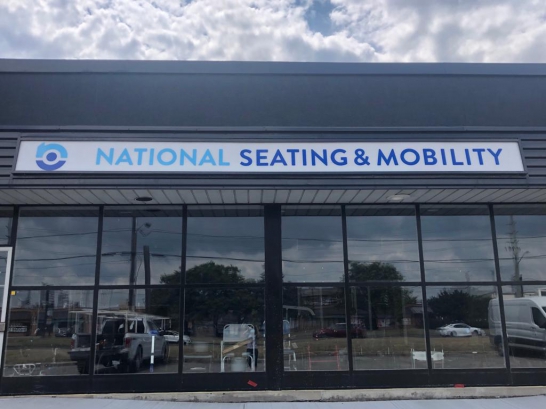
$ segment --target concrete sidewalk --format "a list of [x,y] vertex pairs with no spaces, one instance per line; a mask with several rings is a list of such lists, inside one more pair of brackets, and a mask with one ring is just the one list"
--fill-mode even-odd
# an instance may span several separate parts
[[272,402],[228,403],[178,402],[173,402],[146,400],[108,399],[33,397],[10,397],[0,398],[0,408],[5,409],[27,409],[31,408],[50,409],[57,409],[68,406],[72,409],[95,409],[99,407],[103,409],[216,409],[220,408],[233,409],[347,409],[351,408],[364,409],[458,409],[462,408],[469,409],[546,409],[546,396],[532,396],[530,397],[487,399],[407,400],[355,402]]

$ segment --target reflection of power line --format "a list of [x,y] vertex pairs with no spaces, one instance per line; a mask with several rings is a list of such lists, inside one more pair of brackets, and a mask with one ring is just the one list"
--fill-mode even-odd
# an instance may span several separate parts
[[[188,236],[199,237],[237,239],[263,239],[263,236],[249,235],[227,235],[213,234],[191,233],[187,233]],[[18,240],[38,238],[90,235],[98,234],[97,230],[90,232],[83,232],[65,233],[18,237]],[[423,242],[431,241],[436,242],[458,242],[481,241],[493,241],[489,236],[484,238],[424,238]],[[373,239],[362,239],[349,237],[348,242],[416,242],[418,238],[406,239],[393,239],[381,237]],[[343,242],[339,239],[304,238],[294,237],[283,237],[282,240],[316,241],[321,242]],[[151,229],[148,234],[155,233],[182,235],[182,233],[161,229]],[[126,232],[130,232],[131,228],[121,228],[119,229],[107,229],[103,230],[103,234]],[[543,234],[536,236],[525,236],[520,239],[527,239],[546,238]],[[499,239],[503,239],[503,236],[499,236]]]

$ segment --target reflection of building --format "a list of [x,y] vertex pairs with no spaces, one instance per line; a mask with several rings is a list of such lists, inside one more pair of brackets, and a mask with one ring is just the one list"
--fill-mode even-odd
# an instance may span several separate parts
[[86,327],[90,332],[90,317],[86,310],[81,310],[81,314],[75,315],[78,311],[71,308],[52,308],[47,310],[44,308],[15,308],[11,310],[9,332],[15,336],[70,336],[73,331],[78,330],[84,330]]

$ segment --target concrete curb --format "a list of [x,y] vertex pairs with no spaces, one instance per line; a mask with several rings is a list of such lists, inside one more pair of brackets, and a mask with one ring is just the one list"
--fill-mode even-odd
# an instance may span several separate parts
[[411,400],[453,399],[475,399],[520,397],[546,395],[546,386],[527,386],[525,387],[479,387],[457,388],[425,388],[403,389],[366,389],[344,390],[294,390],[272,391],[194,392],[154,393],[81,394],[75,395],[46,395],[18,396],[27,398],[32,397],[104,399],[129,400],[139,400],[181,402],[228,403],[265,402],[347,402],[370,401]]

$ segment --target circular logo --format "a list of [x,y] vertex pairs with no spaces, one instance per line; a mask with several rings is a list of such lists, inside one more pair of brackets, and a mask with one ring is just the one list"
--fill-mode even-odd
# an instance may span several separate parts
[[39,168],[46,171],[52,171],[57,170],[63,166],[66,162],[67,156],[67,152],[66,148],[61,145],[57,143],[43,143],[38,146],[36,154],[36,162]]

